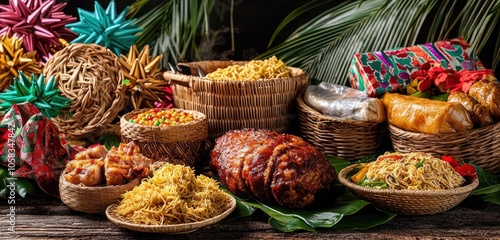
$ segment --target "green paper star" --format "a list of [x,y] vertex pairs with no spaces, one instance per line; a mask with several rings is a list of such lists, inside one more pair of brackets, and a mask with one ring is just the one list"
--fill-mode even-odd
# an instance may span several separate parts
[[18,78],[14,78],[14,83],[2,93],[0,93],[0,109],[6,112],[11,108],[13,104],[17,104],[27,102],[33,103],[40,111],[41,113],[50,118],[60,115],[60,110],[67,108],[71,104],[71,100],[65,97],[60,95],[60,91],[57,86],[54,76],[50,77],[46,83],[45,81],[45,77],[42,73],[37,78],[35,74],[33,74],[29,77],[22,72],[18,70]]
[[86,43],[84,44],[94,43],[110,49],[119,57],[123,50],[128,50],[131,45],[133,45],[138,37],[134,35],[143,29],[135,26],[135,19],[129,20],[126,19],[126,14],[129,7],[127,7],[117,16],[115,2],[116,1],[112,0],[105,11],[97,1],[95,1],[94,13],[78,8],[80,22],[72,23],[65,26],[80,35],[70,43]]

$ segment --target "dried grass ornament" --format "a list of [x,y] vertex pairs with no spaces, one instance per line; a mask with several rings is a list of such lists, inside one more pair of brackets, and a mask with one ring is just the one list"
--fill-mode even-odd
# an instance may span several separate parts
[[54,0],[10,0],[8,5],[0,5],[0,34],[16,34],[23,39],[23,46],[26,52],[36,52],[36,61],[46,61],[52,54],[52,49],[59,50],[63,48],[60,39],[67,41],[73,40],[77,35],[64,26],[77,20],[74,16],[67,15],[62,11],[65,7],[67,3],[58,3]]
[[109,4],[105,11],[96,0],[94,4],[94,13],[78,8],[80,22],[73,23],[66,26],[80,35],[70,43],[94,43],[109,48],[118,56],[120,56],[121,52],[128,49],[135,42],[138,37],[134,35],[143,29],[135,26],[135,19],[129,20],[126,19],[126,14],[129,7],[126,7],[118,16],[116,10],[115,1],[112,0]]
[[107,48],[94,44],[87,44],[75,43],[61,50],[53,55],[46,64],[43,74],[47,76],[54,76],[62,95],[72,100],[70,107],[62,111],[63,115],[52,119],[54,124],[65,138],[94,139],[103,133],[111,122],[115,119],[119,111],[124,107],[126,99],[123,84],[124,77],[119,64],[118,57]]
[[26,75],[37,74],[41,74],[43,66],[35,59],[36,52],[26,52],[22,46],[22,40],[15,34],[10,38],[8,34],[4,34],[0,40],[0,92],[3,92],[9,85],[13,84],[13,79],[19,76],[17,71],[23,71]]
[[161,60],[162,54],[155,57],[149,57],[149,46],[147,45],[142,49],[140,53],[135,45],[132,45],[126,57],[123,53],[119,59],[121,68],[125,77],[127,91],[130,92],[130,103],[134,109],[149,108],[153,108],[160,104],[162,104],[173,106],[171,97],[169,97],[168,92],[165,88],[169,88],[169,84],[163,79],[161,70],[158,66]]

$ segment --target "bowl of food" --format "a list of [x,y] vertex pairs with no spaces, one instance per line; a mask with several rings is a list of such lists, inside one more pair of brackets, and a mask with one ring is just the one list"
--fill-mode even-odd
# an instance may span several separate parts
[[469,174],[464,178],[451,164],[443,160],[421,152],[409,153],[394,152],[381,155],[375,161],[364,164],[354,164],[340,170],[338,180],[359,198],[370,202],[381,209],[405,215],[424,215],[444,212],[458,205],[478,186],[479,182],[477,178]]
[[172,234],[178,234],[191,232],[205,226],[213,224],[227,217],[236,208],[236,199],[220,189],[218,183],[213,179],[204,175],[196,176],[192,168],[179,164],[164,163],[161,167],[154,171],[152,177],[146,179],[138,186],[124,194],[122,200],[109,206],[106,211],[106,217],[117,226],[136,231]]
[[193,167],[195,166],[198,159],[198,153],[208,135],[208,125],[206,116],[202,112],[180,109],[178,108],[168,109],[152,108],[154,109],[140,109],[132,111],[122,116],[120,122],[122,141],[126,142],[133,141],[140,147],[142,152],[145,156],[158,161],[165,161],[177,164],[182,164]]
[[109,151],[102,145],[93,146],[77,154],[74,159],[68,162],[65,169],[61,175],[59,181],[59,191],[62,202],[70,208],[74,210],[91,214],[104,214],[107,207],[112,204],[120,200],[122,194],[140,184],[141,179],[149,175],[149,168],[151,164],[151,159],[144,157],[135,144],[132,142],[127,144],[123,143],[118,147],[113,147]]

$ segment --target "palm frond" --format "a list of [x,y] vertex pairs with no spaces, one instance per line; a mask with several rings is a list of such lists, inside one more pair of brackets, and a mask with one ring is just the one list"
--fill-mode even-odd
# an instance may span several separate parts
[[144,30],[135,43],[140,47],[147,44],[151,46],[151,55],[163,55],[163,59],[161,65],[162,68],[166,68],[168,62],[173,63],[201,58],[199,50],[200,41],[204,38],[207,38],[209,33],[209,15],[214,7],[215,0],[206,0],[202,1],[194,0],[172,0],[163,2],[138,19],[138,23]]
[[134,18],[138,13],[150,0],[136,0],[135,2],[130,5],[130,7],[127,12],[126,17],[129,19]]
[[[450,34],[458,28],[459,35],[468,40],[477,55],[483,49],[497,25],[500,13],[500,0],[469,1],[465,3],[451,0],[426,0],[404,1],[376,0],[366,0],[362,1],[343,1],[333,8],[326,9],[315,18],[304,24],[291,34],[288,39],[281,43],[276,45],[260,55],[256,58],[267,58],[274,55],[284,60],[287,64],[305,69],[312,78],[339,84],[347,84],[347,72],[354,54],[364,52],[407,46],[416,44],[417,38],[426,34],[429,42],[454,37]],[[320,6],[321,2],[312,2],[299,11],[295,11],[287,17],[272,36],[276,36],[292,20],[310,9],[314,8],[313,3]],[[499,41],[497,39],[494,54],[493,66],[498,65]],[[423,29],[424,22],[428,22],[430,27]]]
[[348,2],[340,5],[328,11],[307,23],[286,41],[258,57],[264,58],[275,55],[281,58],[288,64],[298,66],[305,69],[312,78],[339,84],[347,84],[347,73],[350,63],[355,53],[405,46],[414,43],[419,29],[433,5],[437,2],[432,0],[406,1],[366,0],[361,2]]

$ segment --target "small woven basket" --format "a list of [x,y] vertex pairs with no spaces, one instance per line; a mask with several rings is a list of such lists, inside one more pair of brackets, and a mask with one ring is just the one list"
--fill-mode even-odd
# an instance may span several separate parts
[[127,191],[132,189],[140,183],[139,179],[135,179],[128,183],[123,185],[102,186],[90,187],[74,184],[67,181],[62,173],[59,182],[59,189],[62,202],[72,209],[78,211],[91,214],[105,214],[107,207],[114,203],[115,203],[122,199],[121,195]]
[[461,203],[479,184],[479,180],[476,178],[462,187],[454,189],[440,190],[407,190],[379,189],[361,186],[350,181],[345,175],[358,166],[358,164],[354,164],[341,170],[338,177],[339,181],[360,198],[370,202],[381,209],[405,215],[422,215],[435,214],[447,211]]
[[125,114],[120,121],[122,142],[127,142],[134,141],[139,147],[143,155],[150,158],[154,161],[164,161],[176,164],[181,164],[192,167],[195,167],[199,158],[198,153],[202,144],[207,139],[208,133],[208,127],[207,120],[204,114],[194,111],[179,109],[173,109],[177,111],[192,113],[195,119],[189,123],[165,127],[153,126],[147,126],[130,122],[130,117],[151,109],[138,109]]
[[492,174],[500,173],[500,139],[500,122],[491,125],[461,132],[433,135],[406,131],[390,124],[388,127],[394,150],[404,153],[421,151],[428,153],[436,157],[440,157],[443,155],[450,155],[456,158],[460,158],[471,161]]
[[62,95],[72,100],[70,107],[62,111],[62,115],[52,119],[54,124],[65,138],[72,138],[79,139],[96,136],[102,134],[124,106],[126,101],[125,90],[122,85],[124,78],[123,74],[120,68],[119,61],[116,55],[106,48],[95,44],[87,44],[75,43],[64,48],[53,55],[47,62],[43,71],[44,76],[55,76],[55,80]]
[[200,111],[207,116],[209,128],[209,135],[208,139],[212,142],[218,137],[231,129],[254,128],[268,129],[278,132],[285,132],[289,130],[291,118],[294,108],[294,99],[303,87],[307,85],[307,74],[299,68],[290,67],[293,77],[258,80],[237,80],[223,81],[204,78],[198,76],[198,66],[206,73],[214,72],[217,68],[222,68],[232,65],[245,65],[246,61],[202,61],[179,64],[190,69],[192,75],[179,74],[168,71],[164,73],[164,78],[174,84],[173,89],[174,103],[177,108]]
[[375,152],[381,146],[382,140],[386,134],[385,122],[379,123],[346,119],[340,119],[335,117],[324,115],[313,109],[306,104],[303,99],[305,88],[296,99],[299,119],[299,127],[300,135],[324,154],[334,156],[349,161],[359,160]]

